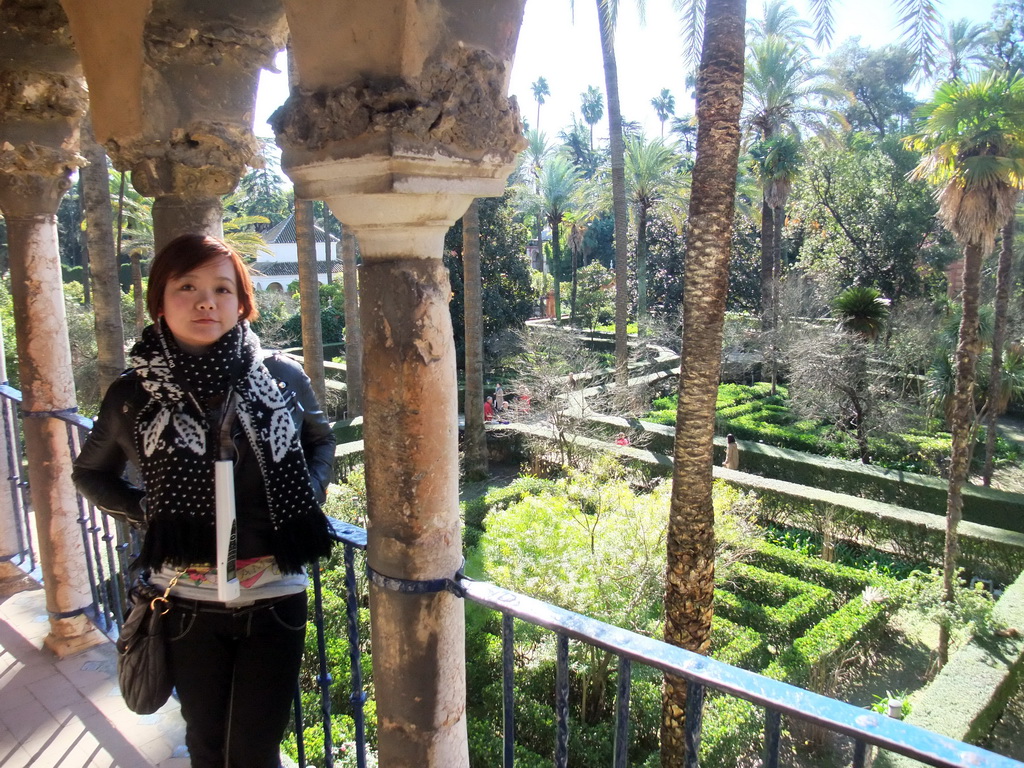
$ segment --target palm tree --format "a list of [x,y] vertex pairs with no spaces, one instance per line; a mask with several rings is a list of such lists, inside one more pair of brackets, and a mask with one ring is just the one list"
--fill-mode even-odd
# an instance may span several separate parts
[[670,147],[661,139],[649,142],[642,136],[626,139],[625,165],[628,199],[633,210],[636,229],[636,273],[638,296],[637,318],[639,334],[643,334],[647,319],[647,227],[650,209],[670,191],[678,187],[679,183],[673,172],[677,157]]
[[[952,602],[958,550],[957,529],[962,513],[962,486],[967,477],[970,458],[976,364],[982,347],[979,335],[979,284],[982,257],[993,248],[995,235],[1011,217],[1024,179],[1024,80],[1015,76],[992,74],[975,82],[954,81],[940,85],[931,101],[920,107],[921,132],[906,139],[909,146],[926,154],[912,174],[938,185],[939,219],[964,249],[962,312],[955,362],[956,373],[951,425],[952,441],[947,502],[947,522],[944,561],[944,600]],[[948,657],[949,623],[940,622],[939,663],[944,664]]]
[[[704,14],[700,0],[688,0],[677,4],[685,18],[687,51],[701,51],[697,90],[698,135],[689,209],[685,273],[684,320],[679,399],[674,449],[673,485],[667,539],[668,554],[664,636],[665,641],[704,653],[709,649],[714,583],[714,516],[711,500],[715,404],[719,374],[740,139],[740,106],[743,95],[745,0],[707,0]],[[662,768],[683,768],[685,757],[686,684],[684,680],[667,676],[663,691]],[[910,6],[907,20],[926,47],[930,40],[928,18],[935,13],[933,0],[900,0]],[[817,1],[819,40],[827,40],[831,0]]]
[[880,333],[888,316],[888,302],[877,289],[869,286],[853,286],[840,293],[833,302],[833,308],[839,320],[840,328],[859,335],[866,341],[875,341]]
[[560,227],[567,214],[575,205],[580,179],[580,172],[568,159],[561,155],[555,155],[546,162],[539,175],[538,184],[542,215],[551,229],[551,238],[555,293],[555,309],[556,323],[561,321],[560,295],[561,267],[561,238]]
[[955,21],[950,21],[942,29],[939,39],[939,71],[943,77],[952,80],[964,78],[972,67],[980,65],[985,61],[991,36],[991,29],[986,24],[975,24],[963,18]]
[[[628,273],[627,236],[628,216],[626,196],[623,127],[618,88],[617,65],[614,47],[614,34],[619,5],[618,0],[596,0],[608,104],[610,160],[612,187],[614,230],[616,290],[615,333],[616,383],[624,388],[628,379],[628,350],[626,329],[628,321]],[[643,21],[644,0],[637,0],[637,7]]]
[[468,477],[474,481],[486,477],[488,470],[487,448],[484,420],[482,291],[480,257],[480,231],[478,201],[473,200],[463,217],[463,247],[462,251],[464,292],[465,338],[465,396],[464,403],[465,425],[465,470]]
[[656,112],[661,125],[661,137],[664,138],[664,133],[665,123],[670,117],[674,116],[675,102],[674,97],[667,88],[663,88],[658,96],[652,98],[651,103]]
[[812,35],[810,25],[800,17],[799,12],[786,0],[769,0],[763,4],[763,13],[761,19],[752,18],[748,23],[749,39],[751,43],[764,40],[772,37],[779,38],[794,44],[806,46]]
[[[667,534],[667,558],[664,637],[667,642],[701,653],[709,652],[714,586],[714,514],[711,500],[715,403],[719,378],[737,170],[741,135],[739,122],[743,91],[745,0],[707,0],[706,31],[697,85],[698,136],[689,207],[683,312],[683,334],[670,513]],[[686,684],[682,679],[667,676],[663,687],[662,768],[683,768],[685,757]]]
[[595,124],[602,118],[604,111],[603,95],[598,88],[592,86],[588,86],[587,90],[581,94],[581,113],[585,122],[588,124],[590,131],[589,135],[590,147],[593,151],[593,129]]
[[[779,35],[771,35],[752,44],[748,59],[745,92],[745,122],[752,134],[764,142],[760,149],[765,163],[759,163],[763,185],[762,223],[762,327],[766,330],[773,328],[776,313],[773,285],[781,252],[781,225],[784,220],[784,206],[796,167],[796,138],[799,134],[798,120],[824,112],[815,100],[835,96],[834,89],[818,78],[818,72],[811,67],[811,58],[804,43],[794,43]],[[783,132],[794,138],[776,140]]]
[[537,121],[534,129],[539,131],[540,121],[540,108],[545,102],[545,97],[550,95],[550,89],[545,77],[541,76],[535,82],[531,84],[532,91],[537,104]]
[[683,146],[683,151],[690,154],[694,149],[697,131],[696,121],[693,115],[685,115],[682,117],[673,117],[671,123],[670,133],[676,136]]

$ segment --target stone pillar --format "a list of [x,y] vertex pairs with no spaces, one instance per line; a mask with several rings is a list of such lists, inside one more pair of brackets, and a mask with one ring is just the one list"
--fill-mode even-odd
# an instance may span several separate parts
[[192,0],[152,0],[151,4],[130,0],[63,0],[92,94],[93,122],[97,140],[106,147],[117,169],[131,171],[133,185],[142,194],[153,199],[154,245],[157,250],[180,234],[196,232],[223,236],[221,196],[232,192],[247,166],[261,163],[251,127],[259,68],[272,66],[275,53],[283,46],[285,34],[283,11],[278,0],[221,0],[217,4]]
[[25,445],[29,463],[29,478],[50,627],[45,644],[62,657],[102,640],[82,611],[91,604],[75,490],[71,482],[71,458],[65,424],[47,414],[76,407],[57,240],[56,211],[61,197],[70,185],[70,174],[81,162],[78,149],[78,125],[87,105],[78,62],[72,48],[63,11],[56,0],[0,4],[0,206],[7,223],[11,278],[23,399]]
[[[298,199],[325,199],[338,219],[358,237],[363,261],[359,281],[363,350],[363,407],[368,507],[368,565],[390,579],[423,582],[454,577],[462,561],[458,500],[457,391],[454,345],[449,311],[450,287],[442,256],[444,234],[475,197],[501,195],[516,152],[524,147],[517,107],[506,98],[508,68],[522,13],[522,0],[483,4],[452,0],[412,4],[401,0],[285,2],[300,83],[272,121]],[[389,768],[462,768],[468,765],[463,604],[446,591],[409,594],[370,584],[370,603],[380,765]],[[346,42],[322,33],[336,26]]]

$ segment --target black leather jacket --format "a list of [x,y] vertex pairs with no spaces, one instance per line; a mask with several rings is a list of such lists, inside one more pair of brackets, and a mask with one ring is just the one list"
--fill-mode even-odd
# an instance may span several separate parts
[[[124,478],[125,464],[140,465],[132,433],[136,414],[150,397],[143,389],[141,379],[132,371],[128,371],[115,381],[106,393],[92,431],[74,463],[73,480],[80,493],[94,504],[111,514],[124,517],[134,525],[145,524],[144,491]],[[315,397],[309,380],[299,364],[283,356],[266,353],[263,363],[282,389],[300,436],[316,497],[322,503],[326,496],[326,488],[332,479],[335,441],[330,425]],[[236,499],[261,500],[265,497],[262,478],[256,458],[236,421],[234,439],[237,454],[235,474]]]

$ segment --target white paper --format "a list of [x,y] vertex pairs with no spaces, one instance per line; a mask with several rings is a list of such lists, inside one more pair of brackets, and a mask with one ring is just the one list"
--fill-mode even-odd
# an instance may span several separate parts
[[218,460],[215,464],[216,536],[216,563],[218,590],[218,600],[225,602],[238,598],[240,594],[240,585],[237,575],[237,523],[235,507],[234,478],[234,463],[230,460]]

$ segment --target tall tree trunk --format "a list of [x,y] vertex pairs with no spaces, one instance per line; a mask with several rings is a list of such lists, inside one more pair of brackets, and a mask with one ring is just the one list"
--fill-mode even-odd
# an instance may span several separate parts
[[781,251],[783,227],[785,218],[783,202],[777,207],[773,209],[773,238],[772,247],[773,253],[772,264],[773,271],[771,283],[771,307],[772,317],[771,321],[772,337],[771,386],[770,395],[775,396],[777,389],[780,351],[779,346],[780,303],[781,299],[780,293],[782,269],[782,256]]
[[[979,318],[980,271],[983,252],[980,244],[969,244],[964,249],[962,304],[962,318],[959,330],[959,339],[955,357],[955,386],[951,418],[951,459],[949,473],[946,519],[946,531],[943,568],[943,600],[953,602],[958,552],[958,525],[962,516],[962,486],[967,481],[971,451],[971,439],[973,416],[973,392],[977,361],[980,354]],[[943,619],[940,624],[939,651],[939,664],[944,665],[948,659],[949,641],[949,623]]]
[[[88,234],[84,227],[79,227],[77,236],[80,259],[80,265],[82,269],[81,280],[83,288],[83,304],[87,307],[92,307],[92,290],[89,263]],[[82,173],[80,171],[78,180],[77,219],[80,223],[85,221],[84,189],[85,183]],[[88,121],[88,114],[82,119]],[[108,196],[108,208],[109,206],[109,194]]]
[[646,206],[640,205],[637,211],[637,235],[636,258],[636,268],[638,299],[637,312],[638,336],[644,336],[648,322],[647,291],[647,224],[648,212]]
[[110,197],[107,158],[104,151],[95,141],[90,120],[87,115],[82,121],[81,136],[82,153],[89,163],[80,170],[90,272],[92,276],[94,317],[100,397],[125,368],[124,335],[120,308],[121,296],[118,261],[113,235],[113,216]]
[[298,263],[303,356],[304,370],[312,382],[313,390],[321,404],[326,404],[326,385],[324,363],[323,345],[316,246],[314,234],[314,214],[313,201],[295,199],[295,223]]
[[762,199],[761,228],[761,320],[762,330],[767,331],[772,329],[773,286],[774,268],[775,219],[774,210],[766,199]]
[[331,213],[328,205],[324,201],[323,206],[324,211],[323,218],[323,228],[325,235],[325,251],[326,273],[326,282],[329,286],[333,281],[333,269],[334,261],[332,257],[332,246],[330,226]]
[[1010,221],[1002,228],[1002,240],[997,273],[991,367],[989,377],[985,458],[983,473],[983,483],[985,487],[990,487],[992,478],[997,429],[997,419],[1001,412],[1002,400],[1000,393],[1002,374],[1002,355],[1005,337],[1010,289],[1016,219],[1012,215]]
[[571,268],[572,272],[571,285],[571,296],[570,319],[572,324],[575,325],[576,321],[578,278],[577,274],[578,266],[578,249],[570,244],[571,256]]
[[[715,403],[719,376],[740,137],[739,118],[743,99],[745,0],[707,0],[704,43],[697,85],[698,136],[690,202],[683,310],[683,336],[674,455],[673,485],[667,536],[666,616],[665,641],[703,654],[709,650],[714,582],[714,514],[712,504],[712,476]],[[686,684],[680,677],[666,676],[663,692],[662,767],[682,768],[685,758]]]
[[142,331],[148,323],[144,294],[143,279],[141,265],[142,252],[138,249],[132,248],[130,255],[131,272],[135,313],[135,332],[136,339],[141,338]]
[[341,256],[345,302],[345,329],[347,408],[348,417],[353,418],[362,414],[363,402],[362,370],[363,348],[360,313],[356,258],[356,239],[349,229],[342,225]]
[[614,48],[614,30],[606,0],[596,0],[597,7],[608,104],[609,137],[612,183],[614,228],[616,297],[615,302],[615,378],[618,386],[625,387],[628,381],[628,348],[627,335],[628,313],[628,269],[627,234],[628,218],[624,164],[624,143],[622,133],[622,122],[618,87],[617,66]]
[[561,325],[561,290],[560,286],[562,274],[561,261],[560,230],[558,222],[551,222],[552,236],[552,273],[554,285],[555,324]]
[[483,416],[484,400],[483,367],[482,288],[478,200],[474,200],[463,217],[463,262],[465,333],[465,396],[464,401],[465,429],[464,438],[466,475],[472,479],[481,479],[488,474],[488,464],[486,438]]

